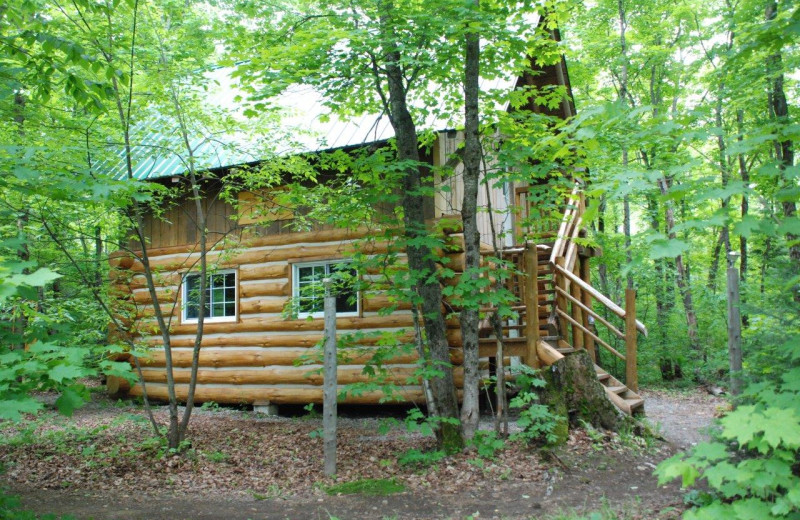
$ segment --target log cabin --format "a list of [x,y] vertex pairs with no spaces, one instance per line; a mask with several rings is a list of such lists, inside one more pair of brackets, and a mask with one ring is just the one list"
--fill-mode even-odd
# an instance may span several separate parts
[[[206,215],[209,244],[205,316],[195,400],[237,404],[304,404],[322,401],[322,371],[314,350],[323,340],[321,280],[338,272],[348,272],[351,285],[341,289],[337,301],[337,334],[340,340],[339,385],[373,382],[375,375],[364,367],[379,344],[392,337],[384,381],[394,385],[395,397],[407,402],[425,402],[423,391],[413,375],[418,357],[413,347],[415,322],[411,307],[362,282],[379,280],[385,273],[373,269],[360,273],[348,266],[353,253],[380,255],[392,250],[391,242],[368,240],[377,233],[372,227],[317,225],[302,231],[293,226],[296,214],[248,191],[239,191],[233,200],[219,197],[228,176],[242,166],[258,167],[259,161],[197,146],[198,157],[205,151],[217,162],[207,165],[211,180],[203,184],[202,208]],[[504,364],[523,363],[539,368],[583,348],[597,362],[600,350],[623,361],[626,370],[618,378],[596,365],[597,375],[611,401],[628,415],[643,409],[636,376],[636,337],[647,330],[636,320],[634,294],[628,294],[624,308],[600,293],[591,283],[590,260],[598,251],[582,246],[585,179],[574,178],[574,189],[561,199],[548,221],[533,195],[533,182],[507,182],[479,190],[479,227],[487,258],[497,255],[515,264],[515,273],[502,282],[515,297],[515,316],[502,319],[500,339],[488,325],[481,329],[480,352],[485,367],[496,363],[496,344],[504,342]],[[195,200],[186,192],[158,213],[144,216],[148,263],[156,271],[157,297],[170,322],[172,364],[177,396],[186,399],[198,317],[199,251]],[[134,246],[111,256],[113,284],[120,298],[133,308],[123,333],[147,347],[147,355],[140,356],[141,375],[150,399],[167,399],[166,353],[153,318],[153,303],[143,275],[142,251]],[[434,173],[450,163],[455,173],[445,178],[436,173],[425,212],[446,243],[445,265],[457,274],[464,269],[463,240],[458,224],[463,187],[456,153],[463,134],[445,125],[436,130],[432,144],[421,152]],[[384,146],[393,134],[385,117],[365,117],[344,121],[329,115],[321,119],[319,99],[309,102],[309,91],[301,91],[283,101],[308,109],[302,123],[314,127],[321,138],[303,152],[350,151]],[[558,107],[549,109],[530,100],[523,109],[566,118],[575,114],[565,60],[545,66],[507,83],[506,88],[562,86],[567,93]],[[136,157],[134,177],[166,186],[177,184],[186,172],[181,162],[143,152]],[[462,382],[459,320],[447,319],[456,385]],[[379,386],[343,394],[345,403],[378,404],[388,396]],[[109,392],[142,395],[142,382],[131,385],[119,378],[108,377]],[[403,251],[394,251],[401,263]]]

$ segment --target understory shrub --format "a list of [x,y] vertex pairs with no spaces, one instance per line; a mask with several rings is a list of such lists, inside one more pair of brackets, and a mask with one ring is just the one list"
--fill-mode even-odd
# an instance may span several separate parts
[[656,472],[662,484],[680,477],[685,488],[703,480],[710,490],[695,497],[695,508],[687,512],[684,518],[688,520],[725,519],[759,520],[778,519],[800,519],[800,339],[787,344],[783,352],[787,354],[786,369],[776,380],[769,380],[751,385],[744,394],[742,404],[719,421],[720,429],[711,442],[699,444],[689,454],[679,454],[661,463]]

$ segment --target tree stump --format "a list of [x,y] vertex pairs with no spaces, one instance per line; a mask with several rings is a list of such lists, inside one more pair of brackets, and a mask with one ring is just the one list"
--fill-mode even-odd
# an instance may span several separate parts
[[[564,424],[573,427],[577,426],[583,421],[597,428],[617,431],[625,424],[634,426],[638,423],[632,418],[624,414],[607,398],[604,387],[597,379],[594,364],[586,350],[581,350],[567,356],[542,370],[542,376],[548,384],[540,393],[540,402],[549,406],[552,413],[564,417]],[[559,437],[563,435],[565,440],[568,432],[565,425],[564,431],[558,431]]]

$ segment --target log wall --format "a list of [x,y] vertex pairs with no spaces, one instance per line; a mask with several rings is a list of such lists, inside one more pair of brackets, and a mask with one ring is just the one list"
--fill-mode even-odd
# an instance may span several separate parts
[[[384,242],[360,246],[359,239],[368,236],[367,228],[355,231],[332,230],[264,236],[251,239],[235,249],[209,254],[209,266],[236,270],[237,277],[238,313],[234,321],[206,321],[200,349],[197,397],[198,402],[209,400],[225,403],[268,401],[278,404],[299,404],[321,401],[322,378],[316,345],[323,340],[323,319],[292,319],[283,312],[291,297],[292,264],[310,261],[344,259],[357,248],[373,253],[386,252],[390,246]],[[413,376],[417,355],[413,347],[413,319],[408,304],[396,304],[380,289],[368,289],[360,294],[360,315],[336,318],[339,337],[356,332],[398,331],[400,339],[410,345],[399,349],[387,360],[386,382],[397,384],[404,401],[424,402],[422,391]],[[158,301],[171,323],[171,349],[178,395],[185,396],[197,324],[182,321],[182,278],[185,273],[195,271],[198,254],[192,246],[179,245],[149,249],[151,264],[158,269]],[[149,398],[166,399],[165,351],[154,317],[154,303],[146,286],[141,263],[118,255],[110,261],[115,268],[116,292],[128,295],[127,301],[133,307],[131,333],[149,348],[148,356],[140,358]],[[377,349],[378,337],[368,334],[341,349],[339,380],[341,385],[368,381],[363,368]],[[451,358],[455,365],[461,364],[461,338],[457,319],[449,319],[447,333],[453,348]],[[378,391],[350,397],[345,402],[378,404],[384,396]],[[461,241],[457,238],[451,242],[451,258],[458,258]],[[135,384],[129,390],[130,395],[141,395],[141,385]],[[380,279],[380,273],[362,273],[362,279]],[[463,373],[457,365],[455,375],[459,386],[463,380]],[[390,305],[397,308],[386,316],[381,310]],[[309,365],[296,366],[303,361]]]
[[[237,315],[234,321],[205,321],[200,354],[197,399],[231,403],[266,401],[301,404],[321,401],[321,378],[312,359],[311,367],[295,366],[300,360],[311,357],[323,337],[323,319],[288,319],[283,312],[292,297],[292,263],[343,259],[356,250],[372,255],[389,251],[389,243],[360,243],[369,230],[349,231],[323,228],[308,232],[291,232],[286,220],[234,222],[234,207],[219,199],[220,183],[205,186],[203,206],[208,216],[209,243],[212,250],[207,255],[210,267],[235,270],[237,279]],[[197,271],[199,255],[194,201],[187,197],[169,204],[160,218],[147,218],[145,231],[149,238],[148,257],[156,272],[157,300],[170,325],[172,352],[179,395],[184,395],[197,325],[182,322],[182,279],[187,272]],[[128,304],[121,307],[122,321],[129,329],[129,334],[149,347],[149,355],[141,360],[149,397],[166,398],[165,354],[155,318],[155,304],[147,287],[140,260],[120,254],[111,259],[114,293]],[[413,321],[409,304],[392,302],[379,287],[361,292],[359,316],[337,318],[337,333],[340,337],[356,332],[395,331],[409,344],[413,341]],[[417,356],[413,348],[399,349],[390,359],[387,381],[400,385],[405,400],[423,401],[421,388],[410,379]],[[339,381],[344,384],[366,380],[362,369],[375,350],[378,337],[367,335],[345,349],[346,359],[340,362]],[[439,175],[434,182],[447,185],[451,190],[439,192],[430,209],[432,218],[459,212],[463,193],[461,171],[458,165],[453,176],[443,179]],[[435,167],[449,163],[463,134],[442,133],[427,158]],[[502,232],[502,213],[506,207],[502,186],[489,191],[481,188],[479,205],[487,207],[489,199],[496,212],[495,229]],[[446,250],[446,266],[457,273],[464,270],[463,235],[453,234]],[[457,319],[448,320],[448,337],[452,346],[451,359],[457,365],[462,362],[460,329]],[[487,212],[479,212],[482,242],[491,244],[491,230]],[[347,398],[349,402],[378,403],[383,396],[375,392]],[[380,278],[381,272],[362,273],[363,278]],[[130,395],[141,395],[140,385],[130,387]],[[460,383],[463,378],[458,366],[455,379]],[[395,308],[389,315],[381,311],[388,306]],[[458,274],[444,283],[454,284]]]

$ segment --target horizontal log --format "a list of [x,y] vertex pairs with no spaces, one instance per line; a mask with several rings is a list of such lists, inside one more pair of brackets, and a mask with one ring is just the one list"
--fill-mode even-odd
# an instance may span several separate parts
[[[298,384],[323,385],[323,372],[320,364],[311,366],[273,366],[257,369],[199,369],[197,375],[197,384],[252,385]],[[376,381],[375,375],[365,374],[363,366],[338,366],[337,379],[340,384],[349,384]],[[396,367],[387,366],[386,382],[399,385],[418,384],[418,379],[414,379],[415,367]],[[145,382],[166,383],[166,370],[149,368],[141,370]],[[172,374],[176,383],[189,383],[191,376],[191,369],[175,369]],[[457,386],[463,385],[463,369],[457,367],[454,371],[454,379]]]
[[[176,302],[179,295],[178,287],[157,287],[156,290],[157,298],[163,303],[167,301]],[[138,290],[133,293],[133,300],[139,304],[148,304],[152,303],[151,296],[149,290]]]
[[[297,243],[330,242],[361,239],[371,234],[383,233],[366,227],[360,227],[354,230],[348,229],[339,229],[283,233],[244,239],[241,244],[229,243],[229,248],[239,248],[273,246]],[[148,253],[152,257],[175,254],[200,252],[200,243],[156,248],[149,248]],[[127,255],[123,252],[118,252],[111,255],[115,258]],[[219,249],[224,245],[220,243],[212,247]]]
[[466,253],[445,253],[439,263],[443,266],[452,270],[458,273],[463,273],[466,269]]
[[537,346],[537,355],[544,365],[549,366],[561,359],[565,356],[559,352],[553,347],[546,342],[540,340]]
[[288,263],[286,264],[281,264],[259,265],[258,264],[242,265],[239,269],[239,281],[272,279],[277,278],[284,278],[288,277],[289,267]]
[[[204,348],[200,350],[199,366],[208,368],[241,367],[292,366],[299,360],[304,359],[314,360],[315,352],[304,348],[297,347],[293,348],[269,348],[254,350],[229,349],[211,350]],[[379,349],[362,347],[356,348],[340,349],[339,356],[343,364],[364,364],[370,362]],[[141,366],[154,367],[162,367],[166,365],[164,349],[153,349],[147,352],[147,357],[140,357]],[[410,350],[406,352],[400,351],[395,355],[383,360],[384,364],[409,364],[416,363],[418,356],[415,352]],[[185,368],[191,366],[192,350],[172,350],[173,367]],[[454,349],[450,351],[452,364],[459,364],[463,362],[462,351]]]
[[[517,356],[524,357],[527,353],[527,347],[524,341],[505,340],[504,345],[504,356]],[[496,340],[494,339],[490,342],[481,342],[479,345],[479,357],[496,357],[497,349]]]
[[269,298],[271,299],[262,298],[244,301],[240,301],[239,306],[239,311],[241,315],[261,313],[279,313],[283,312],[289,300],[288,296],[279,298]]
[[[263,347],[312,347],[321,342],[324,336],[322,333],[286,334],[265,333],[261,334],[249,334],[229,333],[231,334],[214,335],[210,336],[206,334],[202,339],[202,346],[207,347],[217,346],[230,347],[258,346]],[[172,347],[188,347],[194,345],[194,335],[189,334],[184,338],[172,338],[171,343]],[[367,334],[355,342],[360,345],[373,345],[382,340],[382,335]],[[413,331],[408,331],[399,337],[398,341],[405,342],[413,342]],[[158,336],[145,340],[149,346],[162,346],[162,341]],[[339,331],[338,338],[344,336],[347,331]],[[460,336],[454,336],[460,342]]]
[[[177,286],[182,283],[183,276],[179,273],[171,272],[157,272],[153,274],[154,285],[157,287],[170,286]],[[140,289],[147,288],[147,282],[144,274],[139,273],[134,275],[130,278],[129,286],[133,289]]]
[[109,396],[114,397],[120,395],[124,395],[128,393],[131,387],[130,383],[126,379],[116,376],[107,376],[106,381],[106,390]]
[[413,307],[408,301],[396,301],[388,296],[381,294],[365,296],[362,299],[362,307],[365,312],[377,312],[391,307],[396,309],[405,310],[409,310]]
[[[365,254],[378,254],[388,252],[390,245],[384,242],[356,244],[352,243],[320,245],[307,245],[299,244],[293,247],[284,247],[273,249],[243,249],[237,252],[212,252],[207,255],[209,265],[219,268],[234,267],[249,264],[287,261],[291,259],[316,258],[334,258],[345,257],[355,252],[361,252]],[[188,253],[177,257],[173,256],[153,257],[150,262],[151,268],[158,271],[174,271],[184,269],[197,269],[199,265],[200,253]],[[131,267],[132,271],[140,272],[144,270],[143,265],[138,260]]]
[[268,281],[244,284],[240,284],[239,289],[240,297],[247,298],[261,296],[291,296],[291,288],[289,282],[285,280],[280,281]]
[[[153,319],[155,316],[155,310],[153,306],[146,306],[138,310],[136,317],[137,320],[142,320]],[[178,305],[164,304],[162,302],[161,309],[162,315],[166,317],[171,316],[174,318],[178,317],[180,308]]]
[[134,264],[136,260],[133,256],[126,252],[118,251],[110,254],[108,261],[109,266],[116,269],[125,270],[130,269]]
[[[297,404],[322,403],[322,387],[299,385],[292,387],[248,386],[216,386],[200,385],[196,388],[195,401],[199,403],[210,401],[226,404],[236,404],[251,403],[259,401],[268,401],[273,404]],[[356,395],[348,394],[346,399],[340,402],[350,404],[379,404],[387,396],[381,391],[368,391]],[[399,387],[398,392],[405,403],[425,403],[421,387]],[[165,384],[151,383],[147,385],[148,398],[157,400],[168,400],[167,388]],[[178,398],[185,401],[188,393],[188,384],[179,384],[174,387]],[[141,386],[137,384],[131,388],[130,395],[137,396],[142,395]],[[337,394],[346,388],[339,387]]]
[[[322,331],[324,327],[323,319],[285,319],[280,315],[264,317],[258,317],[243,315],[239,322],[206,322],[203,330],[208,334],[219,333],[252,332],[312,331]],[[369,329],[387,329],[413,327],[413,319],[411,315],[397,312],[387,316],[341,317],[337,318],[337,329],[346,330]],[[191,334],[196,332],[197,324],[174,324],[171,329],[172,334]],[[446,323],[450,327],[459,327],[458,318],[449,318]],[[155,323],[143,322],[140,325],[143,330],[151,330]]]

